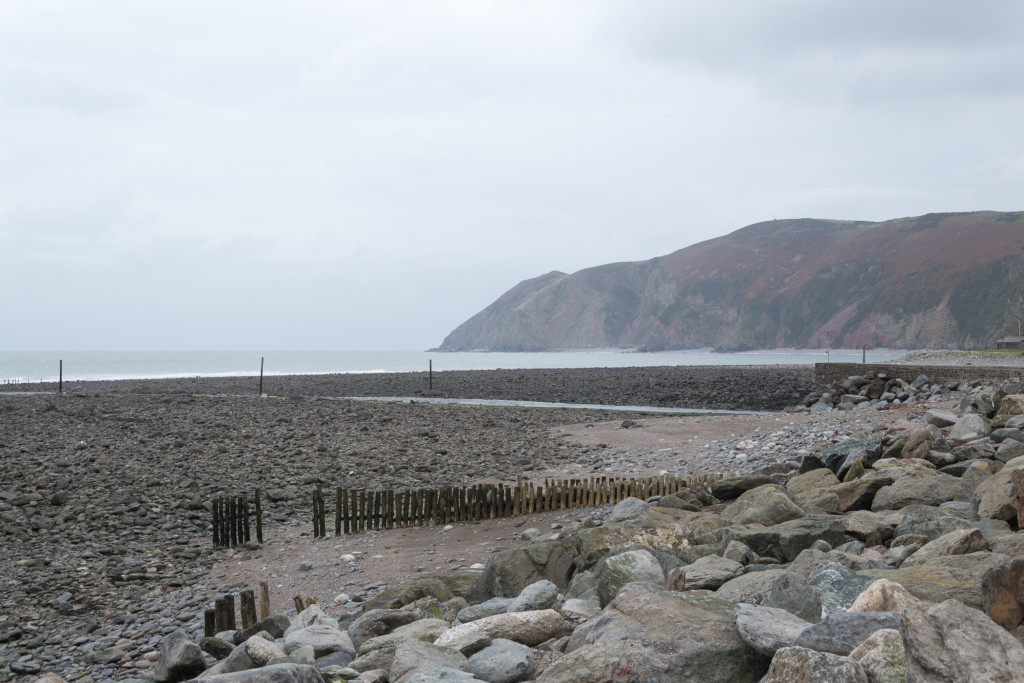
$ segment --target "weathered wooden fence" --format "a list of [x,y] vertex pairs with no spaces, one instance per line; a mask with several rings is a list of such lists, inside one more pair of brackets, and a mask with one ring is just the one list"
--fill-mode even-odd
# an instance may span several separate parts
[[[334,506],[334,536],[375,530],[411,527],[517,516],[555,510],[613,504],[632,496],[643,498],[658,495],[669,495],[687,487],[705,486],[722,475],[692,475],[685,478],[674,477],[626,478],[593,477],[582,479],[547,480],[542,484],[520,480],[516,485],[496,484],[481,484],[465,487],[446,487],[398,491],[336,488]],[[322,488],[319,484],[313,492],[313,530],[316,537],[326,536],[326,504]]]
[[225,496],[219,497],[213,501],[212,515],[213,529],[213,547],[230,547],[247,542],[251,540],[251,519],[255,524],[256,537],[258,542],[263,543],[261,491],[257,487],[252,507],[247,495]]

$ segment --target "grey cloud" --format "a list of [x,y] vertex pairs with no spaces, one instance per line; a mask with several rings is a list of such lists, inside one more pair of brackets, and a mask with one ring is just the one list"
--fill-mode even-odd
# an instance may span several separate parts
[[[296,348],[427,347],[520,280],[553,270],[572,271],[610,261],[647,259],[775,215],[875,219],[945,210],[1014,209],[1024,182],[1021,85],[1020,9],[1008,2],[965,4],[945,2],[619,2],[198,3],[156,4],[110,0],[62,5],[11,3],[0,10],[0,149],[0,307],[32,318],[0,343],[27,348],[70,327],[92,346]],[[67,305],[70,317],[55,321],[37,313]]]
[[715,4],[662,2],[619,9],[607,34],[640,57],[670,64],[684,64],[769,90],[802,91],[809,97],[849,92],[850,105],[866,100],[959,94],[1019,95],[1024,48],[1019,39],[1024,23],[1024,6],[1010,0],[982,3],[921,0],[898,2],[875,0],[864,2],[817,2],[813,0],[788,0],[780,2],[720,3]]

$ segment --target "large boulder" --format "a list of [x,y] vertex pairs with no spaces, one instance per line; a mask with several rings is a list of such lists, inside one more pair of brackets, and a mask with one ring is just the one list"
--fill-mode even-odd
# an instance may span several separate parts
[[870,683],[904,683],[907,679],[907,671],[905,655],[901,637],[899,631],[895,629],[883,629],[873,632],[869,637],[850,653],[850,658],[859,663],[864,670]]
[[273,659],[281,658],[286,656],[286,652],[279,644],[260,635],[253,635],[240,646],[244,648],[246,655],[255,667],[264,667]]
[[789,496],[783,487],[773,484],[757,487],[742,494],[722,512],[722,516],[734,524],[744,525],[749,524],[760,524],[769,526],[790,520],[804,517],[805,513]]
[[904,458],[923,459],[927,457],[933,446],[934,440],[934,436],[931,429],[923,428],[911,433],[903,447],[901,456]]
[[861,510],[869,510],[878,491],[894,483],[895,479],[887,473],[872,471],[863,477],[847,481],[827,489],[822,493],[835,495],[838,502],[838,511],[842,513]]
[[[967,463],[961,463],[967,465],[959,476],[960,482],[955,500],[959,502],[966,502],[973,501],[975,492],[978,486],[992,476],[996,471],[991,461],[983,460],[977,460]],[[971,509],[971,514],[976,516],[976,510]]]
[[804,550],[811,547],[817,540],[822,540],[834,547],[844,542],[845,531],[842,521],[828,515],[810,515],[804,518],[792,520],[769,527],[762,528],[740,529],[729,527],[719,529],[717,533],[718,544],[724,549],[730,540],[736,540],[745,545],[762,557],[771,557],[782,562],[791,562]]
[[736,561],[715,555],[710,555],[698,559],[697,561],[684,567],[675,568],[669,573],[666,584],[669,590],[689,590],[706,589],[715,590],[728,581],[743,574],[743,565]]
[[929,476],[934,474],[938,470],[933,464],[925,460],[888,458],[878,460],[871,468],[878,472],[883,472],[887,470],[894,470],[893,475],[897,477],[904,476]]
[[325,624],[314,624],[295,632],[285,638],[285,648],[289,651],[308,645],[312,647],[317,658],[339,651],[343,652],[355,658],[356,652],[354,644],[348,633]]
[[893,537],[898,539],[907,536],[920,536],[933,540],[959,529],[969,529],[974,528],[969,521],[947,509],[922,505],[909,507],[900,511],[902,515],[896,528],[893,533]]
[[819,566],[809,577],[808,584],[813,587],[821,606],[822,615],[846,611],[851,607],[859,595],[872,584],[873,579],[863,576],[840,564],[830,560]]
[[509,603],[506,612],[517,612],[549,609],[554,606],[557,601],[559,592],[557,586],[546,580],[541,580],[526,587]]
[[415,621],[397,628],[390,633],[363,641],[358,651],[359,656],[363,656],[374,650],[386,648],[395,648],[400,641],[408,639],[414,639],[432,643],[442,634],[449,630],[451,626],[449,622],[439,619],[429,618]]
[[983,576],[981,586],[982,608],[985,613],[1006,630],[1016,630],[1024,621],[1024,559],[1014,559],[1007,564],[990,570]]
[[1008,394],[1000,400],[999,408],[996,414],[996,418],[1005,422],[1014,416],[1020,415],[1024,414],[1024,394]]
[[852,612],[902,612],[906,607],[919,601],[901,585],[885,579],[879,579],[870,584],[856,599],[848,610]]
[[416,620],[416,613],[410,610],[390,609],[373,609],[365,612],[348,626],[348,633],[355,649],[360,648],[364,642],[372,638],[382,636],[401,626],[411,623]]
[[871,435],[851,437],[831,446],[822,451],[821,458],[825,465],[837,475],[840,479],[844,478],[848,470],[859,460],[865,468],[872,467],[874,463],[880,459],[882,451],[882,442],[878,437]]
[[545,610],[499,614],[456,626],[437,637],[435,644],[443,646],[463,640],[475,634],[484,634],[493,640],[500,638],[517,642],[530,646],[534,646],[560,634],[566,622],[558,611]]
[[520,548],[500,551],[490,556],[484,570],[471,588],[467,599],[471,602],[479,602],[492,597],[517,597],[527,586],[542,580],[548,580],[561,590],[567,587],[575,567],[572,557],[558,540],[533,541]]
[[1020,525],[1024,520],[1024,510],[1022,506],[1024,502],[1024,470],[1018,469],[1005,469],[978,484],[974,492],[974,501],[978,507],[978,514],[980,518],[989,519],[998,519]]
[[491,683],[514,683],[527,679],[533,667],[535,658],[533,650],[525,645],[502,639],[495,639],[492,644],[469,657],[468,663],[473,674],[481,680]]
[[900,623],[900,612],[873,612],[869,613],[847,612],[837,612],[826,616],[818,623],[810,626],[802,632],[795,642],[795,646],[844,656],[848,655],[874,632],[883,629],[897,629]]
[[284,638],[297,631],[315,624],[325,625],[337,629],[339,626],[338,620],[327,615],[322,609],[319,604],[313,603],[307,607],[294,618],[284,633]]
[[[710,533],[720,527],[728,525],[727,521],[717,515],[656,506],[650,506],[642,515],[623,522],[605,523],[599,526],[584,526],[563,533],[559,541],[554,541],[567,557],[575,559],[575,566],[579,569],[587,569],[611,549],[642,545],[653,550],[662,547],[670,548],[674,552],[680,551],[695,543],[696,536]],[[481,595],[472,599],[483,599],[490,596]],[[550,579],[553,583],[562,588],[556,580]]]
[[936,558],[952,555],[960,555],[982,551],[989,549],[989,545],[983,533],[976,529],[962,529],[953,531],[929,542],[911,555],[902,563],[901,567],[911,567],[923,565]]
[[943,428],[950,427],[956,423],[958,419],[956,415],[950,411],[937,409],[931,409],[926,412],[924,418],[926,423],[942,429]]
[[983,580],[987,572],[1010,565],[1011,558],[989,551],[969,554],[939,557],[922,566],[894,569],[868,569],[857,572],[873,579],[887,579],[901,585],[919,600],[938,603],[949,599],[953,599],[980,610],[983,604]]
[[610,523],[626,521],[639,517],[645,513],[651,507],[648,503],[640,499],[633,497],[627,497],[615,505],[612,510],[605,519],[605,522]]
[[783,609],[808,622],[817,622],[821,616],[821,605],[814,590],[803,577],[783,569],[777,569],[745,574],[726,583],[716,591],[715,596],[733,603],[746,603]]
[[742,603],[736,605],[736,624],[742,639],[753,649],[763,655],[771,658],[780,648],[792,646],[803,631],[812,624],[782,609]]
[[1019,680],[1024,667],[1024,646],[1006,631],[981,612],[953,599],[934,605],[923,604],[909,606],[903,613],[900,627],[906,658],[908,682],[985,681],[989,683],[1011,683]]
[[773,659],[768,673],[761,683],[819,683],[825,681],[832,683],[869,683],[866,675],[861,666],[851,658],[800,647],[788,647],[778,651]]
[[710,488],[713,495],[720,500],[732,500],[740,496],[745,492],[767,484],[775,483],[768,475],[742,475],[740,476],[728,477],[711,483]]
[[320,683],[324,680],[316,666],[306,664],[288,663],[274,664],[254,670],[220,674],[207,676],[201,679],[205,683]]
[[797,502],[810,499],[823,490],[841,483],[832,471],[826,468],[818,468],[796,476],[787,482],[786,488]]
[[963,442],[970,441],[987,436],[990,432],[990,423],[984,416],[974,413],[967,413],[961,417],[951,429],[948,435],[948,440]]
[[457,613],[457,617],[459,621],[466,623],[486,617],[508,612],[508,609],[514,598],[492,598],[475,605],[470,605],[464,608]]
[[929,476],[922,477],[904,476],[896,479],[892,485],[881,488],[877,493],[871,506],[872,511],[900,509],[912,505],[936,506],[955,498],[958,490],[959,478],[936,472]]
[[755,683],[766,673],[770,661],[747,646],[737,630],[734,605],[716,598],[662,590],[648,584],[633,584],[623,588],[601,615],[576,629],[568,643],[565,656],[547,668],[537,680],[544,683],[602,683],[606,681],[647,682]]
[[154,680],[160,683],[175,683],[193,678],[200,673],[205,670],[206,666],[202,651],[197,644],[193,642],[185,631],[178,629],[165,636],[161,641],[159,656],[153,668]]
[[477,571],[463,570],[431,573],[423,575],[410,582],[388,587],[366,602],[364,607],[367,611],[377,609],[398,609],[416,601],[426,598],[432,598],[444,602],[457,597],[465,598],[479,576]]
[[[406,683],[413,680],[430,681],[447,679],[443,677],[445,671],[470,673],[470,667],[467,658],[456,650],[412,639],[399,642],[396,646],[389,673],[389,680],[395,683]],[[419,678],[411,677],[418,669],[421,673]],[[470,675],[467,680],[473,680]]]
[[901,519],[890,512],[873,512],[866,510],[858,510],[849,513],[843,517],[842,522],[846,533],[869,546],[877,546],[886,543],[892,539]]
[[664,572],[656,557],[649,551],[641,549],[627,551],[604,558],[598,566],[599,577],[598,582],[598,596],[602,607],[607,605],[624,585],[637,582],[652,582],[662,584],[665,579]]

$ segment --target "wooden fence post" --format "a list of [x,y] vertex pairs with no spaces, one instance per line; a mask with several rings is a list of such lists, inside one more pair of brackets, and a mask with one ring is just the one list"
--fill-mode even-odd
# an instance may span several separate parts
[[220,547],[220,542],[219,525],[220,521],[219,518],[218,501],[214,499],[212,510],[213,534],[213,544],[214,548]]
[[256,487],[255,494],[255,508],[256,526],[257,542],[261,544],[263,543],[262,510],[261,499],[261,490]]
[[217,632],[216,629],[216,609],[206,609],[204,612],[204,636],[210,638],[214,637]]
[[267,581],[261,581],[259,584],[259,619],[262,620],[268,618],[271,614],[269,591],[269,586]]
[[217,633],[236,629],[236,624],[234,606],[234,599],[233,595],[226,595],[216,599],[215,604],[215,628]]
[[245,590],[240,593],[240,611],[242,628],[246,629],[257,623],[257,614],[254,594],[252,590]]

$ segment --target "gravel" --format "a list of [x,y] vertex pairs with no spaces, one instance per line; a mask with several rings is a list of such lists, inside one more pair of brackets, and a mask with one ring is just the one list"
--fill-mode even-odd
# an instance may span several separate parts
[[[221,593],[264,576],[275,581],[275,599],[287,603],[293,591],[309,596],[314,588],[302,581],[321,581],[317,596],[330,603],[327,588],[367,596],[412,573],[467,566],[485,559],[488,553],[519,541],[518,526],[547,528],[596,511],[582,510],[450,529],[398,530],[351,539],[314,541],[308,536],[309,492],[314,484],[379,487],[436,485],[545,476],[558,472],[615,474],[786,469],[793,458],[905,412],[764,416],[656,418],[638,413],[347,401],[322,396],[347,394],[339,383],[354,376],[273,378],[302,399],[242,396],[245,378],[88,383],[64,395],[0,395],[0,633],[0,680],[46,670],[83,683],[143,676],[153,666],[161,638],[179,628],[201,635],[204,612]],[[587,402],[644,403],[647,396],[700,406],[699,397],[712,395],[716,372],[726,400],[715,397],[708,407],[757,407],[763,397],[799,394],[802,385],[780,369],[688,368],[701,377],[690,398],[669,398],[689,375],[676,369],[632,368],[611,372],[601,382],[622,378],[626,401],[596,391],[598,371],[506,371],[480,376],[479,385],[516,387],[521,372],[523,388],[564,375],[567,386],[588,384]],[[248,493],[258,486],[265,491],[268,543],[261,548],[214,552],[210,546],[210,499],[221,493]],[[630,442],[653,432],[658,420],[676,421],[690,437],[713,427],[706,441]],[[616,438],[603,442],[551,437],[567,424],[579,431],[607,429]],[[361,383],[380,378],[386,385],[366,387],[373,394],[386,394],[397,376],[358,376]],[[521,398],[567,400],[555,385],[547,394]],[[613,428],[628,419],[640,425],[629,429]],[[310,571],[298,571],[302,561],[310,561]]]

